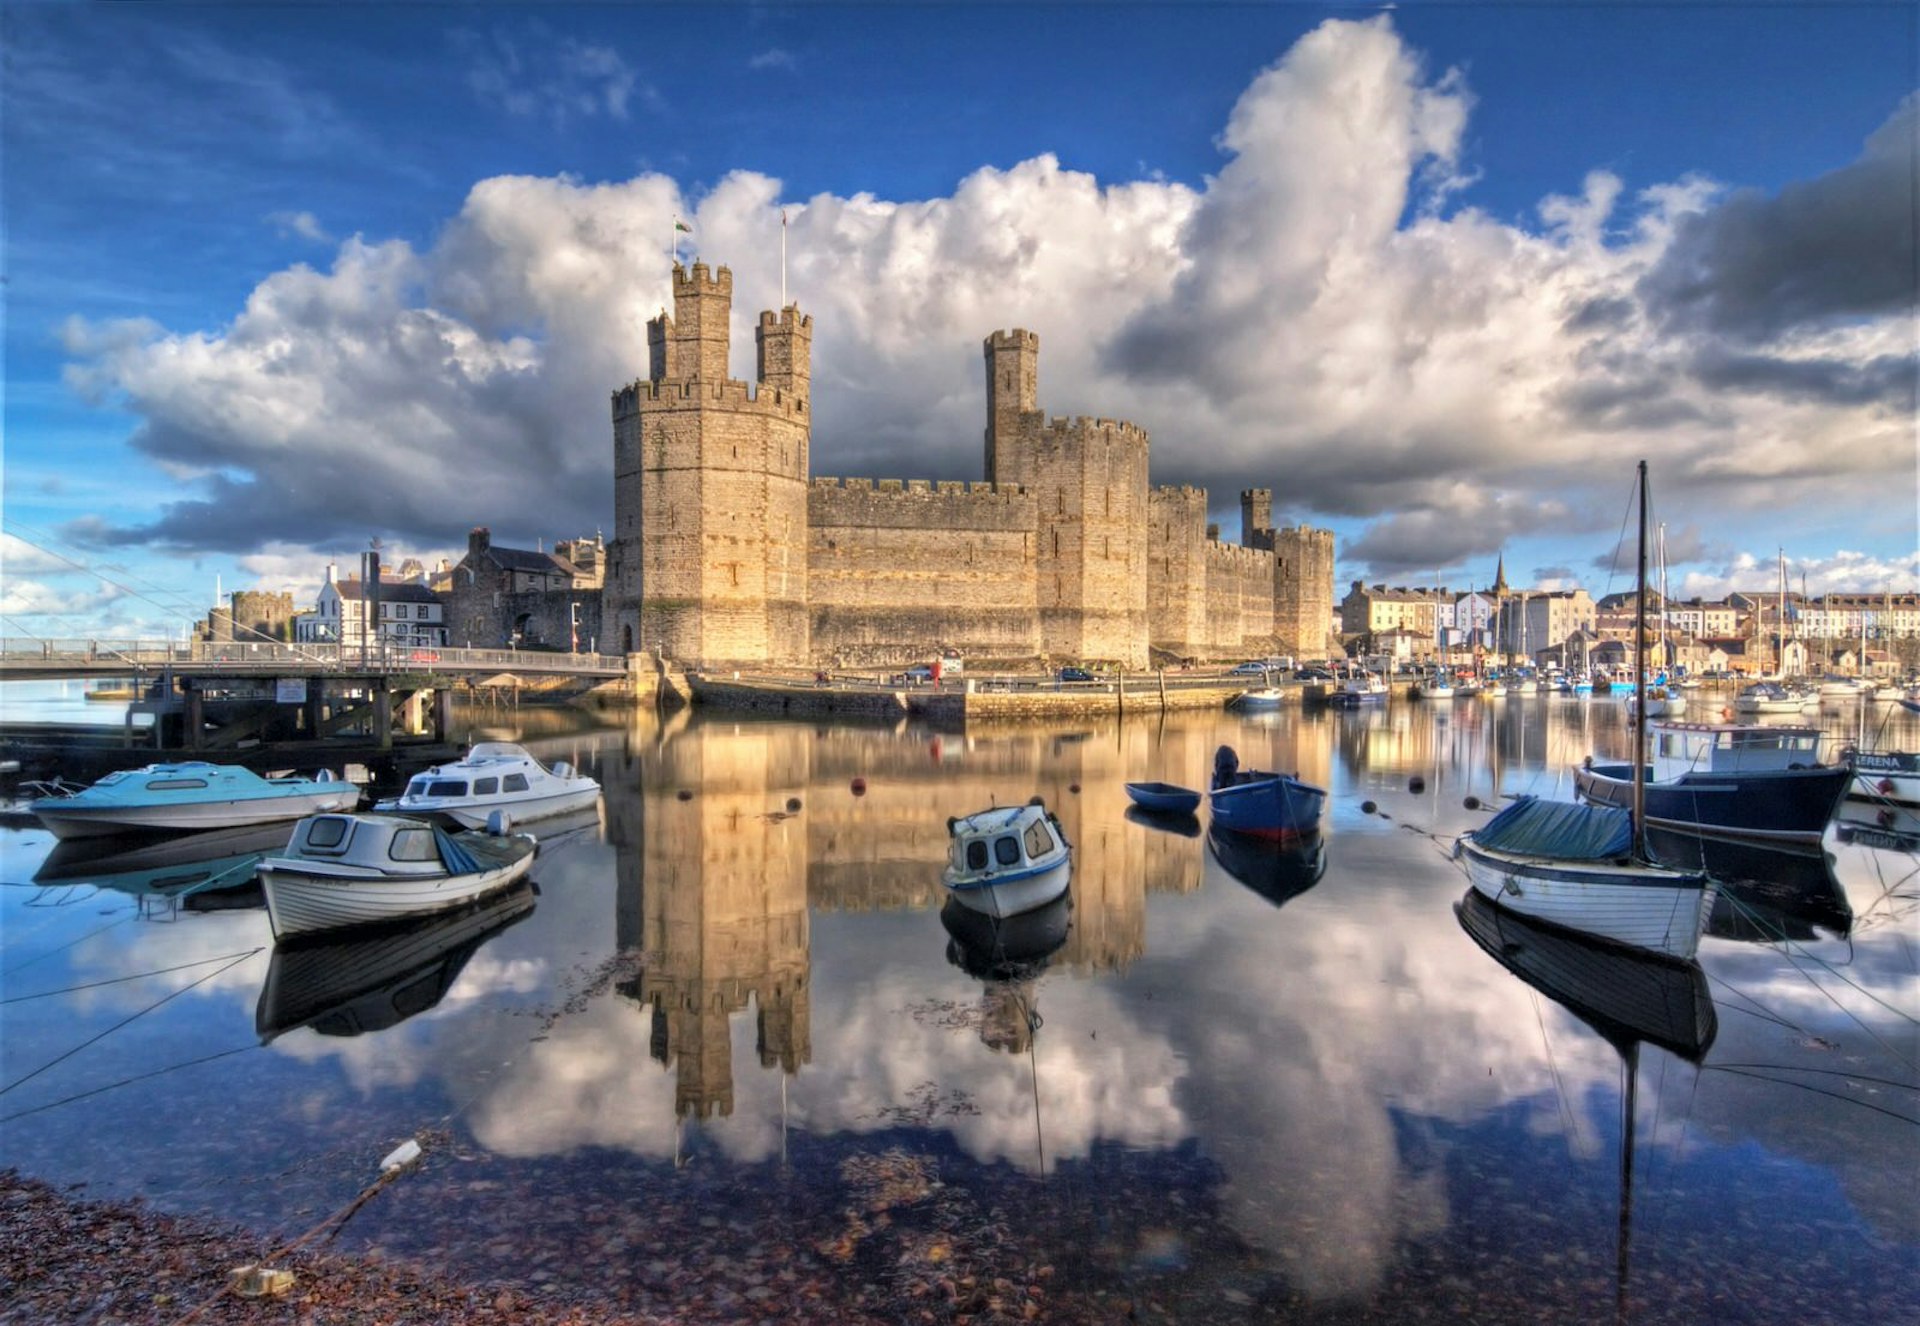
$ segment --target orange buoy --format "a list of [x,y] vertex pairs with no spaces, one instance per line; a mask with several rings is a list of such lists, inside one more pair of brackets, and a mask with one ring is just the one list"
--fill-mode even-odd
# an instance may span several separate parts
[[866,779],[856,776],[851,780],[850,789],[853,795],[858,796],[863,796],[867,789]]

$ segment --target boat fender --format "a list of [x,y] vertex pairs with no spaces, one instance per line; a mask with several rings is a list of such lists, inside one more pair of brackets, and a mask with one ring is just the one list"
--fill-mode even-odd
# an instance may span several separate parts
[[1882,778],[1876,785],[1879,792],[1884,795],[1891,794],[1894,790],[1894,784],[1890,778]]
[[330,783],[336,781],[336,776],[330,768],[321,768],[317,773],[315,777],[317,782],[326,783]]
[[512,821],[510,814],[505,809],[496,809],[489,813],[486,823],[486,832],[491,836],[500,837],[505,836],[511,831]]
[[1587,754],[1583,760],[1582,767],[1586,769],[1591,770],[1593,766],[1592,754]]
[[862,796],[866,793],[867,785],[866,781],[863,777],[855,776],[850,783],[850,790],[854,796]]

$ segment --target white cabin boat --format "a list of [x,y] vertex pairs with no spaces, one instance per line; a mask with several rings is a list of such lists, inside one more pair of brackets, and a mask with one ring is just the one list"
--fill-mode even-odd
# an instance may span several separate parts
[[326,814],[309,818],[297,825],[284,854],[263,859],[257,866],[275,938],[426,916],[460,907],[517,881],[529,872],[538,847],[531,835],[504,833],[504,817],[494,822],[501,832],[450,832],[429,822],[385,815]]
[[375,810],[402,814],[446,816],[468,828],[483,828],[495,811],[504,811],[518,824],[589,807],[599,799],[601,788],[595,779],[575,773],[564,761],[545,767],[523,748],[510,742],[480,743],[458,762],[433,767],[412,777],[401,796],[376,803]]
[[158,764],[112,773],[72,796],[36,799],[28,808],[59,838],[66,839],[143,830],[177,832],[222,829],[290,821],[320,812],[351,810],[359,801],[361,789],[322,770],[319,778],[264,778],[244,767],[196,761]]
[[955,901],[978,912],[997,917],[1017,915],[1051,903],[1067,889],[1071,870],[1071,848],[1057,819],[1037,797],[1024,806],[995,808],[948,820],[951,843],[950,860],[943,873],[943,883]]
[[1740,691],[1733,703],[1734,713],[1747,715],[1793,713],[1800,713],[1806,703],[1803,697],[1774,682],[1759,682]]

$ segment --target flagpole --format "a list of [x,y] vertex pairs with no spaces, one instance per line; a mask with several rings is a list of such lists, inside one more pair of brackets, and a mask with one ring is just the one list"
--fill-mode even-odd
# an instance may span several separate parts
[[786,280],[787,266],[787,232],[788,218],[787,211],[783,208],[781,212],[781,290],[780,307],[783,312],[787,306],[787,284]]

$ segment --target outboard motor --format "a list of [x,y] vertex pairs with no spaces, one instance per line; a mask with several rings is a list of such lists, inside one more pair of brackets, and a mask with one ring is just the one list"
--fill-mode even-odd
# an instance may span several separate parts
[[490,836],[501,837],[507,836],[512,830],[512,820],[509,812],[504,809],[495,809],[488,814],[486,825],[486,831]]
[[1236,779],[1239,766],[1237,754],[1231,746],[1222,745],[1216,752],[1212,785],[1216,789],[1233,785]]

